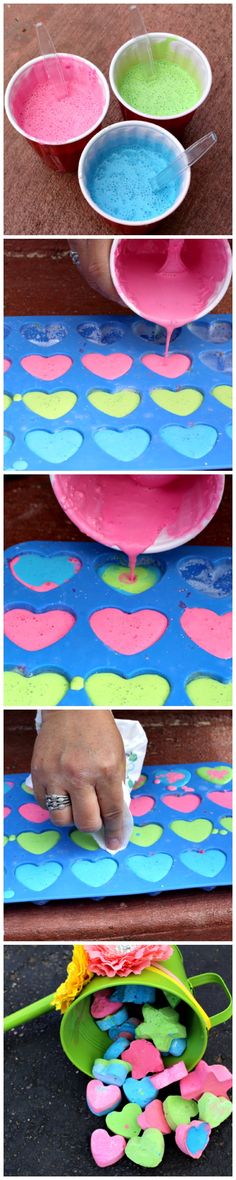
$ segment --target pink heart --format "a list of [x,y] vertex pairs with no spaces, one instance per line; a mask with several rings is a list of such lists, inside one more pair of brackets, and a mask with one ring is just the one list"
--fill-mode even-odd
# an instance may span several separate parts
[[154,808],[155,804],[155,798],[148,796],[139,796],[131,800],[130,806],[130,810],[133,817],[140,817],[146,814]]
[[47,357],[32,354],[22,358],[21,363],[22,366],[31,376],[43,381],[52,381],[61,377],[72,367],[73,361],[69,356],[63,355],[58,355]]
[[10,359],[6,358],[4,358],[4,372],[7,372],[11,366],[12,363]]
[[161,797],[161,801],[168,807],[172,810],[186,814],[190,813],[196,810],[201,802],[201,798],[195,794],[190,794],[181,796],[177,795],[173,796],[166,795]]
[[123,1157],[126,1145],[126,1140],[120,1135],[109,1135],[107,1131],[102,1129],[97,1129],[92,1133],[90,1146],[93,1158],[98,1167],[103,1168],[116,1163]]
[[225,807],[231,809],[233,804],[233,796],[231,790],[219,791],[216,790],[207,794],[207,796],[209,799],[223,808]]
[[108,1113],[117,1107],[121,1100],[121,1089],[116,1085],[105,1085],[100,1081],[93,1079],[89,1081],[86,1090],[86,1097],[88,1105],[94,1115],[103,1115],[104,1113]]
[[151,1103],[150,1102],[137,1118],[137,1121],[143,1130],[151,1128],[160,1130],[164,1134],[170,1133],[171,1129],[168,1124],[165,1118],[162,1102],[158,1099],[154,1099]]
[[34,613],[33,611],[22,608],[9,609],[5,614],[4,627],[4,632],[8,639],[19,647],[29,651],[37,651],[56,643],[66,635],[71,629],[75,622],[74,616],[68,611],[58,609],[40,613]]
[[81,358],[83,365],[96,376],[109,380],[113,380],[118,379],[128,372],[132,366],[133,362],[132,358],[125,354],[121,353],[115,353],[107,355],[96,353],[88,353]]
[[191,360],[189,357],[182,354],[176,354],[170,353],[167,357],[156,354],[146,354],[142,359],[142,363],[153,372],[169,379],[173,378],[174,379],[184,374],[191,366]]
[[4,819],[8,817],[8,816],[11,812],[11,808],[7,806],[4,806]]
[[107,646],[118,653],[130,656],[140,652],[149,647],[161,638],[167,627],[168,623],[166,616],[156,610],[142,610],[129,614],[115,608],[105,608],[95,612],[90,618],[90,625],[97,637]]
[[48,811],[36,803],[32,802],[33,803],[28,803],[21,806],[18,809],[21,816],[26,820],[31,823],[42,823],[49,819],[49,815]]
[[216,612],[202,608],[186,608],[180,620],[181,627],[190,639],[198,646],[212,655],[220,659],[230,659],[232,651],[232,613],[230,612],[220,616]]
[[116,1002],[112,1001],[109,997],[109,992],[104,991],[96,995],[92,1003],[91,1008],[91,1015],[95,1018],[102,1019],[111,1014],[112,1015],[118,1011],[122,1006],[122,1001]]

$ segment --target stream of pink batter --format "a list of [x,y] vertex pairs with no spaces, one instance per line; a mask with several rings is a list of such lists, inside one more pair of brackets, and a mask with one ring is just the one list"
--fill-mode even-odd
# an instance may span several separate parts
[[12,107],[13,113],[19,125],[29,137],[34,137],[44,144],[49,143],[55,144],[63,143],[80,136],[94,126],[103,113],[104,105],[104,91],[102,83],[94,67],[75,59],[65,57],[61,59],[68,93],[64,97],[58,98],[53,80],[46,78],[42,62],[33,65],[30,71],[22,75],[22,79],[15,96],[13,94]]
[[167,476],[83,475],[58,474],[53,477],[53,488],[62,508],[79,529],[99,542],[112,547],[117,547],[127,554],[129,565],[129,578],[134,580],[137,557],[146,550],[154,546],[158,539],[160,549],[168,548],[172,543],[179,544],[193,534],[201,530],[209,517],[213,516],[218,506],[224,486],[224,477],[220,475]]
[[[168,355],[170,342],[173,331],[199,316],[204,310],[216,292],[216,302],[218,286],[226,274],[228,263],[227,244],[222,240],[181,239],[151,240],[138,242],[124,239],[118,243],[114,259],[114,266],[119,286],[119,290],[125,300],[136,308],[138,313],[150,321],[165,328],[166,332],[165,365],[166,375],[174,378],[180,374],[179,364],[187,359],[177,354]],[[165,366],[162,359],[162,373]]]

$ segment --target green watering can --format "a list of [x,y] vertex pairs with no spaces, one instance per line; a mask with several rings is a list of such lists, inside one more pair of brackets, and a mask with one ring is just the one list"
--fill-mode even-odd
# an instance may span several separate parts
[[[78,1069],[91,1077],[95,1057],[103,1057],[110,1042],[107,1034],[98,1028],[90,1013],[90,997],[104,988],[123,986],[129,984],[151,985],[162,990],[168,1003],[168,995],[175,996],[177,1000],[184,1002],[184,1019],[187,1030],[187,1046],[182,1058],[188,1071],[192,1070],[204,1055],[208,1040],[209,1030],[225,1022],[232,1016],[232,999],[229,989],[220,975],[210,972],[187,978],[181,953],[178,947],[174,945],[171,958],[153,967],[143,970],[139,976],[132,974],[126,977],[119,976],[111,978],[94,976],[67,1010],[61,1019],[60,1034],[62,1047],[67,1057]],[[225,1009],[209,1017],[195,997],[194,988],[211,983],[222,987],[229,1003]],[[4,1026],[6,1032],[52,1009],[54,993],[35,1002],[5,1018]],[[165,1057],[165,1066],[173,1065],[173,1058],[169,1055]]]

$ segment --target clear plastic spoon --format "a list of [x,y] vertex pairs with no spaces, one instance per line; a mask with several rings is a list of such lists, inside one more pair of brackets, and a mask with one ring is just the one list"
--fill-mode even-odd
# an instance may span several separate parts
[[152,75],[154,74],[154,69],[155,63],[153,55],[151,39],[146,28],[142,14],[139,6],[135,4],[129,6],[130,10],[134,35],[138,37],[142,35],[145,39],[142,45],[137,44],[136,51],[139,60],[147,64]]
[[40,52],[44,60],[44,66],[47,79],[53,84],[56,96],[59,100],[67,97],[68,93],[67,85],[60,57],[56,50],[50,35],[45,25],[41,22],[37,22],[36,25],[37,38]]
[[151,179],[156,190],[174,182],[179,176],[195,163],[215,145],[217,141],[217,137],[216,133],[212,131],[204,136],[174,158],[172,163],[169,164]]

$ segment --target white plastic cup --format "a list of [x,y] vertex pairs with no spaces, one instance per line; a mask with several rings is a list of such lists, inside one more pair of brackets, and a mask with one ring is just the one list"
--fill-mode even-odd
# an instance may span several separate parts
[[191,169],[187,166],[178,179],[179,185],[177,197],[170,207],[166,208],[162,214],[157,214],[145,221],[129,221],[118,216],[114,216],[95,203],[91,194],[89,184],[89,174],[90,166],[104,157],[104,149],[106,145],[116,151],[120,146],[129,145],[130,137],[135,138],[138,146],[152,143],[166,145],[173,151],[173,160],[185,150],[180,143],[170,132],[147,121],[143,122],[132,120],[125,123],[116,123],[104,128],[96,134],[84,149],[81,155],[78,168],[78,180],[84,198],[94,211],[114,225],[122,225],[129,229],[144,229],[148,226],[154,225],[161,221],[175,211],[186,197],[189,188],[191,176]]
[[152,115],[146,115],[141,111],[132,107],[122,98],[119,87],[121,78],[132,64],[137,61],[137,45],[139,60],[142,56],[142,45],[145,41],[145,36],[134,37],[122,45],[114,55],[110,66],[109,77],[111,88],[121,108],[122,114],[124,119],[136,118],[140,120],[148,118],[156,124],[174,132],[178,135],[192,118],[196,110],[207,100],[212,84],[212,71],[208,60],[203,52],[191,41],[175,34],[163,32],[150,32],[148,36],[153,46],[168,38],[173,39],[173,60],[178,63],[178,57],[185,61],[188,68],[188,63],[194,67],[201,91],[200,97],[192,107],[186,109],[178,115],[174,110],[172,114],[162,118]]
[[[129,239],[116,236],[113,240],[110,253],[110,271],[113,284],[121,300],[136,314],[152,322],[159,323],[158,316],[151,317],[145,305],[146,294],[145,277],[145,253],[148,258],[149,269],[153,263],[153,273],[156,274],[156,266],[155,261],[163,248],[163,241],[156,238],[138,240],[134,238]],[[216,239],[203,239],[180,239],[180,243],[185,242],[187,251],[191,252],[192,240],[196,243],[199,254],[198,261],[195,265],[196,285],[200,275],[203,285],[211,266],[211,259],[214,258],[215,274],[215,282],[213,294],[205,303],[201,310],[189,315],[189,320],[195,320],[211,312],[227,291],[232,276],[232,255],[229,243],[226,238]],[[132,277],[132,254],[136,260],[140,253],[140,266],[143,270],[142,301],[137,299],[137,288],[134,274]],[[178,324],[178,299],[176,294],[176,324]],[[121,278],[122,260],[123,258],[123,275]],[[129,257],[131,263],[129,267]]]

